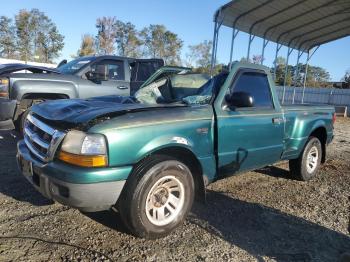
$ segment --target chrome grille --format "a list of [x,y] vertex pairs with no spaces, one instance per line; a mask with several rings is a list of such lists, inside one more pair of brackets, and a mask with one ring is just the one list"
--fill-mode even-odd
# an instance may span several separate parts
[[45,162],[52,160],[56,151],[58,147],[65,135],[65,133],[58,130],[54,129],[43,122],[34,116],[30,113],[27,117],[25,122],[24,131],[24,140],[31,153],[41,160]]

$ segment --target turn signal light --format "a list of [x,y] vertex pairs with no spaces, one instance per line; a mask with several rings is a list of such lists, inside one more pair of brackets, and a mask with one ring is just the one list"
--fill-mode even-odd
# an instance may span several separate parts
[[58,157],[61,160],[67,163],[74,165],[85,167],[104,167],[108,165],[108,161],[106,156],[104,155],[78,155],[69,153],[62,151],[60,151]]
[[7,98],[9,94],[8,92],[9,80],[8,78],[0,78],[0,97],[5,97]]
[[336,120],[336,114],[334,111],[332,118],[332,123],[335,124]]

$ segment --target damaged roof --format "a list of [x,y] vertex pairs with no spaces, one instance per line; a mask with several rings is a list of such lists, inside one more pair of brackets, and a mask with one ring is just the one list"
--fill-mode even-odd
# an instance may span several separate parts
[[350,35],[350,0],[252,0],[234,0],[219,8],[215,15],[214,20],[226,26],[278,43],[282,44],[301,51],[307,51],[312,48]]

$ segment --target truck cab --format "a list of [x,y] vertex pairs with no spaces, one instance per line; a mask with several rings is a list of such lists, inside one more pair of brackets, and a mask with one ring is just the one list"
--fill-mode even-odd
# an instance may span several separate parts
[[82,99],[98,96],[115,95],[128,96],[133,95],[147,78],[164,65],[163,59],[137,59],[124,57],[104,55],[105,56],[92,56],[80,57],[60,66],[55,70],[49,70],[49,73],[37,70],[32,73],[19,73],[15,71],[7,70],[5,74],[1,75],[0,80],[0,129],[13,129],[15,126],[22,134],[24,120],[31,106],[47,100],[82,98]]

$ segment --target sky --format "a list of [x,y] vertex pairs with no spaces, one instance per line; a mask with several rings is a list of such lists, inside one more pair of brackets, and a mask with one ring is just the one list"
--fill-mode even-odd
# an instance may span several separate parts
[[[21,9],[28,9],[37,8],[47,14],[57,26],[60,33],[65,36],[65,46],[56,62],[66,58],[70,60],[72,55],[76,54],[81,42],[82,35],[86,33],[95,35],[97,31],[95,27],[96,19],[103,16],[114,16],[121,21],[134,23],[138,30],[151,24],[163,24],[170,30],[177,34],[185,42],[181,57],[185,58],[188,45],[194,45],[206,40],[212,40],[213,34],[213,14],[218,7],[228,2],[228,0],[178,0],[174,1],[154,0],[135,0],[131,1],[125,0],[106,0],[100,1],[78,0],[61,0],[57,1],[37,0],[12,0],[1,6],[0,15],[5,15],[12,18]],[[330,74],[333,81],[339,81],[344,75],[346,70],[350,68],[350,36],[321,46],[312,59],[310,63],[325,68]],[[230,45],[232,30],[224,27],[220,33],[217,61],[224,63],[229,62]],[[247,54],[248,35],[241,32],[235,42],[234,55],[234,60],[239,60]],[[271,43],[267,46],[264,64],[270,67],[274,58],[275,44]],[[262,39],[255,38],[251,50],[252,55],[261,53]],[[296,51],[291,54],[290,64],[296,64]],[[281,48],[280,55],[286,57],[287,48]],[[306,56],[302,56],[301,61],[305,61]]]

